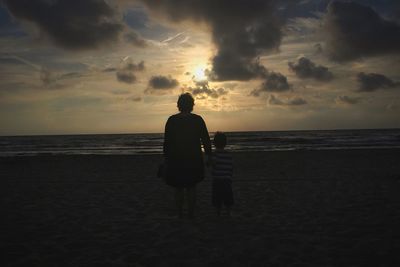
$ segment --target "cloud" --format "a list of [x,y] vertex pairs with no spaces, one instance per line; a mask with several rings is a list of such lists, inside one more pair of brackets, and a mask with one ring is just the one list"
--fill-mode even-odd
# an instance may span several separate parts
[[238,57],[237,54],[228,52],[219,52],[212,60],[213,67],[212,70],[206,70],[205,73],[208,78],[213,81],[232,81],[230,80],[244,81],[264,76],[267,71],[266,68],[259,63],[258,59],[254,59],[242,58]]
[[131,97],[127,97],[126,100],[134,102],[139,102],[143,99],[139,96],[129,96]]
[[271,94],[268,99],[268,103],[269,105],[288,106],[299,106],[307,104],[307,102],[305,99],[298,97],[291,98],[284,100],[279,98],[272,94]]
[[314,44],[313,46],[315,49],[315,53],[317,54],[321,54],[323,52],[323,48],[321,44],[319,43]]
[[184,34],[184,32],[179,32],[181,33],[178,33],[175,35],[167,38],[161,41],[161,43],[169,43],[180,37],[180,36]]
[[286,76],[283,75],[279,73],[278,73],[273,72],[269,73],[262,85],[262,89],[266,91],[273,92],[279,92],[286,91],[290,89],[290,86],[287,80]]
[[216,99],[229,93],[229,91],[224,88],[220,87],[221,88],[210,88],[209,85],[208,81],[199,81],[195,83],[197,84],[194,88],[192,87],[187,88],[187,90],[193,94],[197,99],[205,99],[209,97]]
[[393,21],[386,20],[371,8],[355,2],[348,2],[332,1],[328,7],[328,11],[325,22],[325,31],[327,35],[326,46],[326,50],[330,58],[336,61],[348,61],[368,56],[390,53],[396,53],[400,52],[400,26]]
[[79,1],[63,0],[3,0],[7,8],[14,17],[33,23],[57,45],[66,49],[77,50],[96,48],[104,44],[110,43],[117,40],[123,29],[123,25],[116,17],[116,13],[114,9],[108,5],[106,1],[92,0]]
[[47,86],[55,82],[56,81],[56,77],[53,76],[55,75],[46,68],[42,68],[40,72],[40,79],[43,84],[43,85]]
[[287,105],[296,106],[303,105],[307,104],[307,101],[305,99],[298,97],[294,97],[296,98],[289,99],[286,103]]
[[147,46],[147,41],[140,37],[140,35],[135,32],[131,31],[129,32],[124,34],[124,38],[125,42],[134,46],[143,48]]
[[269,104],[272,105],[284,105],[284,102],[278,98],[273,95],[270,95],[268,101]]
[[69,73],[65,73],[59,76],[59,78],[60,80],[67,79],[79,78],[83,76],[84,76],[84,74],[80,72],[67,72]]
[[117,80],[121,82],[128,83],[130,84],[136,82],[137,78],[136,77],[133,73],[133,72],[120,71],[116,73]]
[[297,63],[290,62],[288,63],[289,67],[289,69],[293,71],[300,78],[304,79],[308,78],[312,78],[319,81],[329,81],[333,78],[333,74],[328,70],[328,68],[320,65],[316,65],[315,63],[308,59],[304,57],[302,57],[298,59]]
[[336,97],[335,102],[338,104],[344,104],[353,105],[359,103],[361,100],[361,98],[356,97],[352,97],[344,95],[343,95]]
[[62,81],[79,78],[83,76],[84,76],[84,74],[80,72],[75,72],[59,73],[52,71],[45,67],[41,67],[39,74],[40,81],[42,82],[43,86],[54,89],[56,88],[59,89],[63,88],[67,85]]
[[170,76],[166,77],[168,76],[156,75],[158,76],[152,76],[149,81],[149,86],[150,88],[158,90],[158,89],[165,90],[171,89],[176,87],[180,83],[175,79],[174,79]]
[[141,61],[137,64],[133,62],[129,57],[128,59],[124,60],[122,66],[122,67],[124,70],[135,71],[143,71],[145,68],[144,61]]
[[379,89],[386,89],[390,88],[399,87],[400,86],[400,82],[396,82],[390,79],[384,75],[376,73],[367,73],[361,72],[357,74],[357,79],[359,83],[359,91],[364,92],[370,92],[375,91]]
[[191,20],[195,22],[205,22],[210,28],[213,42],[216,46],[217,50],[215,55],[212,59],[212,68],[207,72],[209,79],[221,81],[230,80],[248,80],[262,76],[265,70],[258,60],[259,56],[265,53],[278,51],[282,37],[282,30],[283,21],[279,19],[277,14],[279,11],[275,0],[269,0],[245,1],[239,0],[204,1],[192,0],[142,0],[147,7],[153,11],[164,16],[175,22],[180,22],[186,20]]
[[[133,62],[130,58],[126,58],[128,59],[122,61],[119,67],[116,72],[116,76],[118,81],[131,84],[135,82],[136,82],[137,78],[136,79],[135,72],[137,72],[144,71],[145,67],[144,65],[144,61],[142,61],[137,64]],[[105,70],[112,71],[110,67]]]
[[118,70],[117,68],[112,67],[108,67],[102,70],[104,72],[114,72]]
[[320,14],[314,14],[310,15],[300,14],[293,14],[295,17],[288,20],[287,24],[285,28],[285,32],[286,42],[304,42],[307,38],[307,42],[318,41],[320,38],[319,33],[321,30],[322,22]]
[[251,95],[256,97],[260,96],[261,93],[266,92],[283,92],[287,91],[291,89],[291,85],[287,82],[287,77],[283,75],[280,73],[273,72],[269,72],[265,74],[265,79],[264,81],[259,88],[253,90],[250,94]]
[[154,76],[153,76],[149,79],[148,86],[144,91],[145,94],[163,95],[169,93],[173,89],[179,85],[179,81],[175,79],[170,76],[156,75]]

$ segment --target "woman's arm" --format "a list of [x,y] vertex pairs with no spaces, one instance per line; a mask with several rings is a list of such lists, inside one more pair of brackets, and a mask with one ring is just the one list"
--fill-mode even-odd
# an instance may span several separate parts
[[164,136],[163,149],[163,153],[165,160],[166,158],[167,160],[170,149],[171,135],[171,124],[170,119],[168,119],[165,126]]
[[211,143],[208,131],[205,123],[203,119],[200,116],[200,133],[201,141],[203,145],[205,153],[210,157],[211,157],[212,152]]

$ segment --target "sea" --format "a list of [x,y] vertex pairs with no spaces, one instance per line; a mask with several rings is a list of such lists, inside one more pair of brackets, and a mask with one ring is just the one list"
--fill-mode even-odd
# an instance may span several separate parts
[[[364,129],[360,130],[337,130],[271,131],[226,132],[228,139],[227,149],[233,152],[260,151],[278,151],[311,150],[356,149],[387,148],[400,148],[400,129]],[[101,155],[124,155],[147,154],[162,154],[163,138],[163,133],[142,133],[138,134],[98,134],[64,135],[24,136],[0,136],[0,157],[6,157],[11,156],[60,155],[88,154]],[[211,139],[214,133],[210,133]]]

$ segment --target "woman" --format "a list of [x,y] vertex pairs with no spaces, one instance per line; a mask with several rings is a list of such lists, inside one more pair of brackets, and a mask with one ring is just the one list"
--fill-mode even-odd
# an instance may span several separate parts
[[208,132],[204,120],[198,115],[191,113],[194,105],[194,100],[190,93],[184,93],[178,98],[177,106],[180,112],[169,117],[165,126],[164,143],[164,155],[167,167],[166,176],[166,183],[176,189],[175,196],[179,217],[183,217],[184,194],[185,190],[188,204],[188,214],[190,218],[194,218],[194,211],[196,200],[196,192],[195,190],[196,184],[204,179],[204,167],[201,147],[202,143],[207,157],[211,156],[211,144]]

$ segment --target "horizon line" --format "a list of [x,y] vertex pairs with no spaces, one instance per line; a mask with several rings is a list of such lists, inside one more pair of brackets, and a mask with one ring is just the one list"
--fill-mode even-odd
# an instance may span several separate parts
[[[254,132],[290,132],[313,131],[334,131],[369,130],[400,130],[400,128],[395,127],[393,128],[347,128],[325,129],[304,129],[282,130],[250,130],[244,131],[246,130],[234,131],[222,131],[225,133],[231,133]],[[127,132],[125,133],[80,133],[58,134],[27,134],[5,135],[0,134],[0,138],[5,137],[24,137],[47,136],[68,136],[91,135],[128,135],[151,134],[162,134],[165,132]],[[209,131],[209,133],[214,133],[218,131]]]

